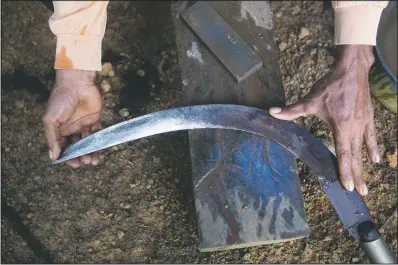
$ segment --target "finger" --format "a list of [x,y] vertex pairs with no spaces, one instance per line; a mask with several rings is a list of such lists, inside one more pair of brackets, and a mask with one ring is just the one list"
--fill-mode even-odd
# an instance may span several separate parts
[[81,118],[77,120],[72,123],[66,128],[64,133],[67,135],[73,135],[82,132],[83,128],[89,127],[98,122],[100,115],[99,113],[94,113]]
[[348,191],[353,191],[354,187],[354,183],[353,179],[351,163],[351,148],[350,137],[339,132],[335,132],[334,135],[336,146],[336,151],[338,163],[340,178],[342,184]]
[[377,144],[376,133],[373,117],[371,120],[365,128],[365,133],[364,135],[368,151],[369,156],[372,162],[377,163],[381,162],[380,161],[380,157]]
[[[100,153],[96,152],[92,154],[92,158],[91,163],[93,165],[98,165],[99,163],[99,154]],[[100,122],[96,123],[91,127],[91,132],[94,133],[102,129],[102,126]]]
[[99,164],[99,154],[100,153],[96,152],[92,154],[91,160],[91,164],[95,166]]
[[102,124],[100,122],[96,122],[98,123],[93,124],[91,128],[91,132],[94,133],[102,129]]
[[351,146],[352,154],[352,171],[354,180],[354,184],[355,188],[358,192],[360,195],[365,196],[367,195],[368,191],[366,184],[362,177],[363,164],[362,159],[362,152],[363,134],[361,133],[357,136],[359,137],[354,137],[352,140]]
[[273,107],[269,109],[270,114],[274,117],[280,119],[287,120],[291,120],[304,116],[310,115],[315,113],[315,109],[314,104],[310,104],[310,101],[304,100],[305,99],[302,100],[289,106],[283,108],[277,107]]
[[60,154],[61,150],[62,142],[62,137],[60,129],[57,121],[56,121],[48,114],[44,114],[42,120],[43,125],[45,134],[46,137],[49,150],[49,156],[51,160],[56,160]]
[[[79,157],[75,158],[74,158],[70,160],[66,161],[66,164],[74,168],[76,168],[80,166],[81,165],[81,161]],[[72,137],[72,143],[74,143],[80,140],[80,137],[76,135]]]
[[[91,154],[87,154],[82,156],[81,155],[80,161],[81,159],[81,162],[87,165],[91,163],[92,158]],[[89,134],[90,136],[90,130],[89,128],[85,128],[82,133],[82,138],[84,138],[88,136]]]

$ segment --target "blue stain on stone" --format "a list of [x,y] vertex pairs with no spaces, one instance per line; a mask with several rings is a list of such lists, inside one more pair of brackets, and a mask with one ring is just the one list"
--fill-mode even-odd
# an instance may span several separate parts
[[283,147],[273,142],[256,137],[250,137],[243,142],[239,151],[235,152],[233,160],[234,164],[239,166],[240,170],[235,173],[235,180],[244,185],[247,190],[251,193],[253,193],[267,201],[270,196],[274,196],[283,193],[287,195],[291,189],[292,183],[289,183],[295,178],[295,174],[291,169],[289,165],[291,165],[291,158],[286,156],[287,152]]

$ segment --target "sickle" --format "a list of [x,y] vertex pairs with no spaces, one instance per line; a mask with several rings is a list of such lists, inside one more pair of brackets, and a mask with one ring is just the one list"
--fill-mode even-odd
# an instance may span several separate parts
[[[320,183],[344,225],[355,239],[360,241],[371,260],[378,262],[394,260],[391,252],[376,230],[368,208],[362,198],[355,190],[351,192],[342,187],[338,174],[337,159],[321,141],[304,129],[293,122],[276,119],[269,115],[267,111],[251,107],[235,105],[201,105],[165,110],[149,114],[114,125],[93,134],[68,147],[61,155],[59,159],[53,162],[55,164],[116,145],[158,134],[175,131],[197,129],[225,129],[236,130],[250,133],[264,137],[283,146],[310,167],[317,176]],[[379,245],[366,248],[371,242],[384,242],[382,249],[386,251],[381,254]]]

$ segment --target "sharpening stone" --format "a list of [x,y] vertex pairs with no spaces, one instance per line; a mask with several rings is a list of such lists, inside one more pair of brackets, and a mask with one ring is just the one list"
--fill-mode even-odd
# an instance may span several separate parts
[[201,1],[200,0],[182,13],[181,16],[189,26],[203,42],[222,63],[239,83],[262,67],[263,63],[261,59],[257,56],[251,48],[226,22],[210,5]]

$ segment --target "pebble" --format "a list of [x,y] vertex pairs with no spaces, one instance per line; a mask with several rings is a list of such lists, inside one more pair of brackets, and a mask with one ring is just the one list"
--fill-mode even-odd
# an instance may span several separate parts
[[131,207],[132,206],[128,204],[126,205],[123,203],[121,203],[120,206],[121,207],[124,209],[130,209]]
[[352,257],[352,262],[355,263],[359,261],[359,258],[354,257],[353,259]]
[[396,168],[397,166],[397,150],[395,147],[395,150],[391,150],[386,153],[386,159],[388,163],[391,168]]
[[287,46],[287,43],[283,42],[281,42],[278,47],[279,47],[279,49],[281,52],[285,50]]
[[110,71],[113,69],[112,64],[108,62],[107,62],[103,64],[101,72],[98,74],[101,76],[108,76]]
[[302,27],[298,36],[299,39],[302,39],[308,36],[309,36],[310,32],[307,28]]
[[101,88],[104,93],[105,91],[105,93],[110,91],[111,87],[110,82],[108,80],[104,79],[101,83]]
[[251,256],[251,254],[250,253],[246,253],[243,258],[245,260],[249,260]]
[[310,55],[316,55],[317,53],[317,49],[315,48],[311,50]]
[[37,175],[36,176],[35,175],[33,179],[37,182],[40,182],[41,181],[41,177]]
[[24,107],[24,101],[19,99],[18,98],[15,102],[15,106],[20,109]]
[[137,70],[136,74],[139,76],[145,76],[145,71],[142,69],[138,69],[140,70]]
[[6,152],[10,152],[10,147],[6,147],[5,150]]
[[119,231],[117,236],[118,236],[119,239],[122,239],[125,235],[126,234],[122,231]]
[[27,216],[28,219],[31,219],[33,217],[33,213],[28,213]]
[[151,184],[155,183],[154,182],[154,180],[152,179],[148,179],[148,183]]
[[127,109],[126,108],[122,108],[124,109],[119,110],[119,115],[123,117],[126,117],[130,115]]
[[278,12],[274,15],[278,18],[282,17],[283,15],[284,14],[280,11]]
[[1,117],[1,119],[3,123],[7,123],[8,121],[8,117],[6,115],[2,114]]

